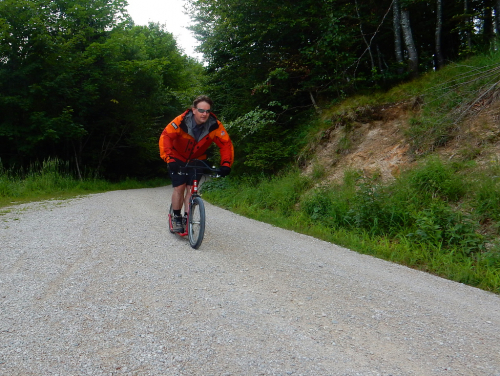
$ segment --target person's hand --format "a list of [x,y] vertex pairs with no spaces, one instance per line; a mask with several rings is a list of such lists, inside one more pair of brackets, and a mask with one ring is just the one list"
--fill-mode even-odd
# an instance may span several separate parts
[[230,174],[231,170],[231,168],[226,166],[221,166],[218,170],[218,174],[222,177],[224,177]]

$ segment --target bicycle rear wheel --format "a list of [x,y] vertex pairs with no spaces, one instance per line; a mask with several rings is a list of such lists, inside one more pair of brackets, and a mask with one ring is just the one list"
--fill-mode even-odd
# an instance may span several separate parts
[[191,247],[197,250],[201,244],[203,240],[205,229],[205,210],[203,200],[199,197],[194,197],[191,202],[190,208],[188,216],[188,236]]

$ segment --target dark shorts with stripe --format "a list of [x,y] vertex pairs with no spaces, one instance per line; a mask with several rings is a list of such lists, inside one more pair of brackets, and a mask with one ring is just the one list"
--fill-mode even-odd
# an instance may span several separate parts
[[[195,179],[200,180],[203,175],[203,170],[186,167],[188,168],[183,168],[180,169],[181,174],[179,174],[179,171],[173,171],[169,168],[169,174],[173,187],[184,185],[182,184],[192,185]],[[205,166],[199,162],[197,165],[196,161],[191,161],[189,165],[194,165]],[[182,162],[179,164],[183,164]]]

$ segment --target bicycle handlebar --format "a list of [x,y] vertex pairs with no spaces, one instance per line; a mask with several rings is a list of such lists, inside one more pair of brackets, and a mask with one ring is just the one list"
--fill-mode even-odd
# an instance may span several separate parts
[[[197,170],[204,170],[215,173],[215,175],[208,175],[211,177],[221,177],[220,172],[221,171],[217,168],[212,167],[207,164],[205,160],[193,159],[189,160],[188,160],[184,166],[181,166],[181,170],[177,171],[179,175],[186,175],[189,173],[182,171],[188,168],[191,168]],[[201,166],[197,163],[201,162],[203,165]],[[189,163],[193,162],[196,164],[191,164]]]

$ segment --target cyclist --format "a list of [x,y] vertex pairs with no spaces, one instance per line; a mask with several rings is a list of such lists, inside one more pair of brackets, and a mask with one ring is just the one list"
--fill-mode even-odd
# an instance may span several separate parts
[[167,125],[160,136],[159,145],[161,158],[168,163],[169,173],[174,190],[172,196],[172,206],[174,214],[173,227],[173,232],[184,232],[184,221],[181,215],[183,203],[185,211],[184,216],[186,218],[191,191],[191,182],[194,176],[194,170],[186,171],[187,175],[178,175],[180,168],[188,161],[192,159],[206,160],[206,152],[209,146],[214,142],[219,148],[221,159],[219,171],[219,175],[226,176],[230,173],[234,158],[234,151],[232,142],[224,126],[211,111],[213,101],[207,96],[199,96],[194,100],[192,107],[177,117]]

